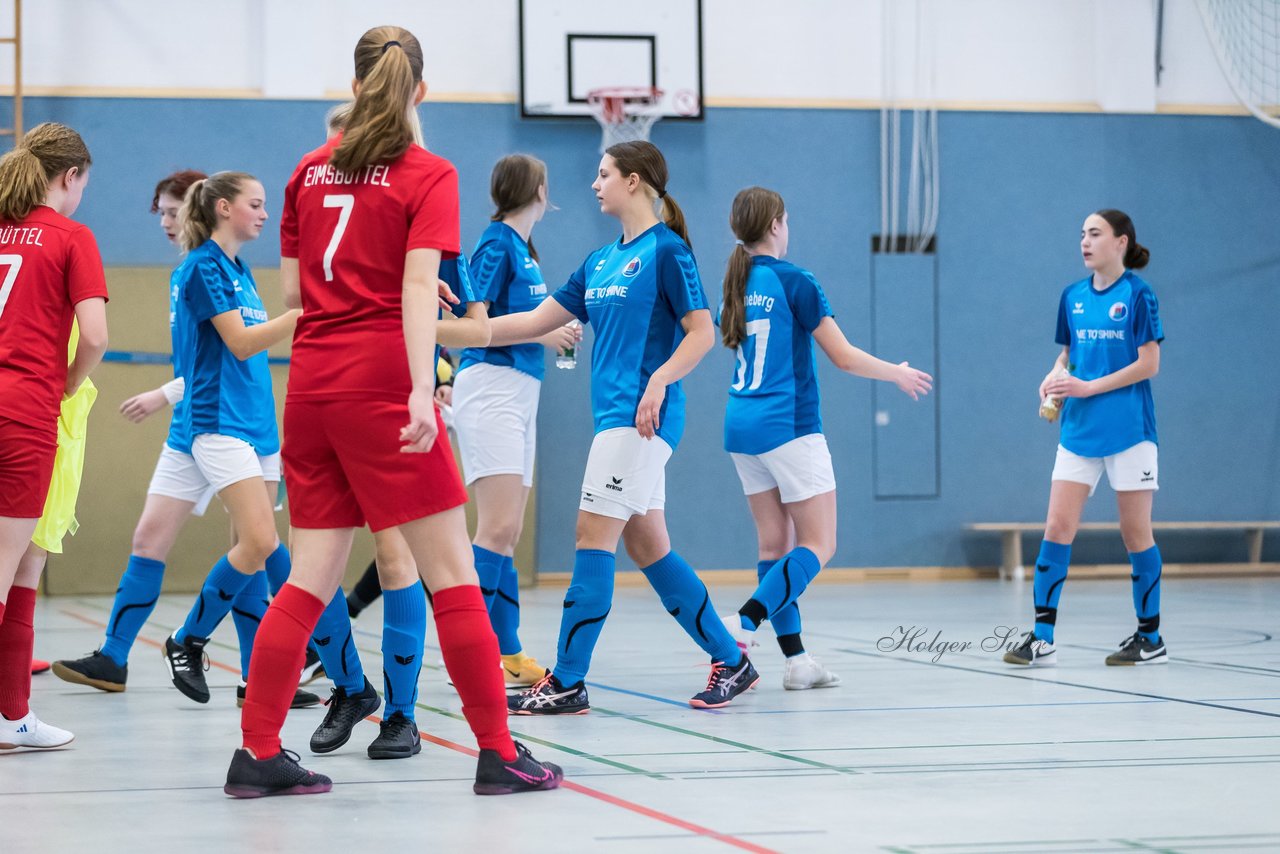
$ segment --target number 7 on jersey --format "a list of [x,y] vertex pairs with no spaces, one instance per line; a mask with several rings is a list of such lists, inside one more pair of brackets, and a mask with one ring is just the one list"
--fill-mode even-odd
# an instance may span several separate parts
[[3,280],[0,284],[0,314],[2,316],[23,261],[23,256],[14,254],[0,254],[0,266],[7,267]]
[[338,220],[331,238],[323,257],[323,264],[325,281],[333,281],[332,261],[347,227],[354,205],[354,196],[350,194],[332,194],[323,196],[323,207],[328,208],[339,208],[340,212]]

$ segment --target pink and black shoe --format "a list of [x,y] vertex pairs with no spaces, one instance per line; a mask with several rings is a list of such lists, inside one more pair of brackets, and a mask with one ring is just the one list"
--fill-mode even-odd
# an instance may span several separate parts
[[294,795],[326,793],[332,789],[332,780],[326,776],[308,771],[300,766],[298,754],[284,750],[265,760],[255,759],[248,750],[242,748],[235,751],[227,776],[224,792],[233,798],[255,798],[282,795]]

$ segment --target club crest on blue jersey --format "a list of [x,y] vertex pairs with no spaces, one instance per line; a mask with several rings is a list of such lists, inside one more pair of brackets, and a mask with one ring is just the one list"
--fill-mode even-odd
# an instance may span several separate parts
[[636,276],[639,272],[642,266],[640,258],[638,256],[632,258],[625,267],[620,275],[629,278]]
[[1116,322],[1121,322],[1127,317],[1128,311],[1128,305],[1124,302],[1115,302],[1110,308],[1108,312],[1110,319]]

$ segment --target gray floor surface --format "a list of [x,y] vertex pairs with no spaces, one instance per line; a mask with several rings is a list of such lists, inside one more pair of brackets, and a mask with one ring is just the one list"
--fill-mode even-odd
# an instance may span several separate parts
[[[235,802],[220,792],[227,763],[238,742],[238,651],[229,619],[210,642],[212,703],[192,704],[170,686],[157,643],[182,620],[191,598],[165,595],[132,652],[128,692],[110,696],[44,675],[33,678],[33,707],[42,718],[77,733],[65,751],[0,755],[2,852],[382,851],[393,845],[443,852],[892,852],[927,854],[1105,852],[1280,851],[1280,815],[1273,788],[1280,751],[1280,647],[1274,638],[1280,579],[1198,580],[1165,583],[1163,617],[1171,665],[1112,669],[1102,659],[1134,627],[1128,581],[1069,581],[1058,625],[1060,667],[1030,671],[1001,663],[998,635],[1028,625],[1030,586],[1020,582],[886,582],[812,586],[801,603],[808,649],[844,678],[837,689],[784,692],[781,656],[767,626],[761,631],[760,686],[723,711],[694,711],[684,701],[706,683],[706,661],[647,589],[620,588],[588,681],[593,711],[577,718],[511,718],[516,736],[566,769],[568,785],[560,791],[498,798],[472,796],[473,745],[429,628],[417,714],[425,749],[411,760],[373,762],[364,753],[378,728],[366,721],[343,750],[321,758],[305,751],[322,709],[291,711],[283,738],[309,766],[335,778],[331,794]],[[76,657],[100,645],[109,597],[41,599],[36,615],[38,657]],[[525,591],[522,635],[528,651],[551,663],[563,590]],[[375,605],[356,622],[356,638],[367,672],[378,683],[380,611]],[[722,612],[742,603],[748,588],[712,585]]]

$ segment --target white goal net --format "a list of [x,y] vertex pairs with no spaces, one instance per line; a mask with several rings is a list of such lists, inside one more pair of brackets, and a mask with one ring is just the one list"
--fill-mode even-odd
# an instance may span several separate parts
[[1225,77],[1239,100],[1257,118],[1280,129],[1280,0],[1198,0],[1197,5],[1207,33]]

